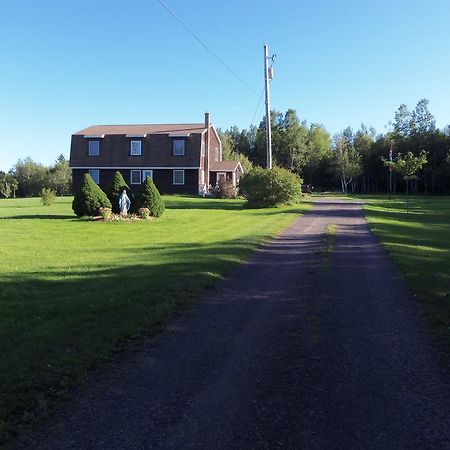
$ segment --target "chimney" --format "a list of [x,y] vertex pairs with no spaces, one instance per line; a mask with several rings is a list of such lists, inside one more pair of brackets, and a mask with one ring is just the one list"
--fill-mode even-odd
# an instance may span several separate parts
[[210,182],[210,175],[209,171],[210,165],[210,114],[209,112],[205,112],[205,126],[206,130],[205,137],[205,158],[204,162],[205,172],[205,182],[207,187],[209,186]]

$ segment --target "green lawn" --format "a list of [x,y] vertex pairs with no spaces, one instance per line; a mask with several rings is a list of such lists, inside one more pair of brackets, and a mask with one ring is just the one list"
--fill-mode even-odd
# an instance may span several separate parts
[[368,196],[359,198],[365,201],[365,211],[367,219],[372,229],[381,240],[404,275],[408,285],[417,294],[425,318],[437,338],[450,349],[450,197],[435,197],[415,196],[410,199],[410,213],[406,214],[405,203],[406,197],[394,197],[390,202],[386,196]]
[[175,197],[165,197],[167,209],[162,218],[153,221],[110,223],[77,220],[71,209],[71,198],[61,198],[51,207],[43,207],[38,199],[4,199],[0,201],[0,436],[17,430],[41,416],[66,394],[67,388],[78,382],[87,369],[110,357],[129,338],[152,334],[168,317],[175,307],[185,304],[225,275],[237,262],[249,256],[261,241],[273,235],[286,226],[309,207],[308,203],[293,207],[253,210],[243,208],[243,202],[238,200],[217,200]]

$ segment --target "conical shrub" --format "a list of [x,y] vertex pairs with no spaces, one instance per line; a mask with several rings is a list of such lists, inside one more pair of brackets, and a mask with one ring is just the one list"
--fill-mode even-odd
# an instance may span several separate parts
[[116,171],[112,180],[110,188],[108,191],[108,197],[112,205],[112,210],[116,213],[120,213],[119,198],[125,188],[127,192],[128,196],[130,196],[130,189],[123,177],[120,171]]
[[107,196],[95,182],[90,175],[86,173],[75,194],[72,204],[72,209],[77,216],[94,216],[99,214],[100,208],[104,207],[111,208],[111,204]]
[[140,208],[148,208],[152,216],[157,217],[161,216],[165,209],[165,204],[160,194],[153,181],[150,177],[147,177],[143,184],[141,189],[136,198],[136,211]]

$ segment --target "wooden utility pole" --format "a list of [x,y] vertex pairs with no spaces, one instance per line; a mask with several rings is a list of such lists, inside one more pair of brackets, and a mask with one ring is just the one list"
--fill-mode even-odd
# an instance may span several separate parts
[[264,55],[265,89],[265,95],[266,117],[266,141],[267,163],[267,168],[270,169],[272,168],[272,156],[271,133],[270,107],[270,101],[269,82],[272,77],[272,70],[268,66],[268,58],[269,60],[268,51],[268,46],[264,44]]
[[389,159],[391,164],[389,167],[389,200],[391,200],[392,192],[392,176],[393,168],[392,170],[393,154],[393,142],[391,139],[390,148]]

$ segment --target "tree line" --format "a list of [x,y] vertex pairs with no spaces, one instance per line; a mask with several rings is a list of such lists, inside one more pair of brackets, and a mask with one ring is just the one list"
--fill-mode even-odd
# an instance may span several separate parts
[[4,197],[33,197],[41,195],[43,189],[50,189],[60,196],[72,193],[72,175],[68,160],[61,154],[57,159],[54,164],[47,166],[34,161],[28,157],[24,159],[19,159],[12,169],[7,173],[0,171],[0,194]]
[[[436,127],[435,119],[429,110],[429,101],[422,98],[411,112],[405,104],[400,105],[388,127],[386,134],[377,134],[375,129],[362,124],[355,132],[350,126],[333,136],[320,124],[308,125],[306,121],[300,121],[295,110],[289,109],[284,113],[272,110],[271,115],[273,160],[276,165],[290,170],[300,175],[306,185],[313,186],[317,189],[340,189],[344,192],[389,192],[389,169],[383,160],[389,157],[392,148],[393,158],[409,155],[422,161],[425,154],[426,162],[421,165],[414,179],[406,179],[394,170],[392,185],[393,192],[410,191],[437,194],[450,192],[450,125],[441,130]],[[248,129],[239,130],[236,126],[220,132],[223,148],[224,159],[239,159],[247,171],[253,166],[266,166],[266,138],[265,121],[261,121],[258,127],[252,126]]]
[[[423,161],[413,178],[405,178],[399,171],[394,170],[392,181],[392,192],[422,192],[434,194],[450,193],[450,125],[441,130],[437,128],[434,116],[430,112],[428,99],[421,99],[412,111],[404,104],[400,105],[385,134],[377,134],[375,129],[362,124],[355,132],[350,126],[333,136],[320,124],[308,124],[305,120],[301,121],[294,109],[288,109],[284,114],[278,111],[271,111],[273,162],[278,166],[296,173],[304,180],[304,184],[319,190],[340,189],[344,192],[386,192],[390,190],[389,167],[401,168],[399,164],[390,166],[385,162],[391,151],[397,162],[418,160]],[[8,173],[0,172],[0,195],[4,197],[25,196],[39,196],[43,188],[55,191],[57,195],[69,195],[72,191],[72,178],[68,161],[61,154],[51,166],[45,166],[29,158],[19,159]],[[266,134],[264,119],[259,125],[240,130],[236,125],[225,131],[219,130],[225,160],[240,159],[246,173],[254,166],[266,167]]]

